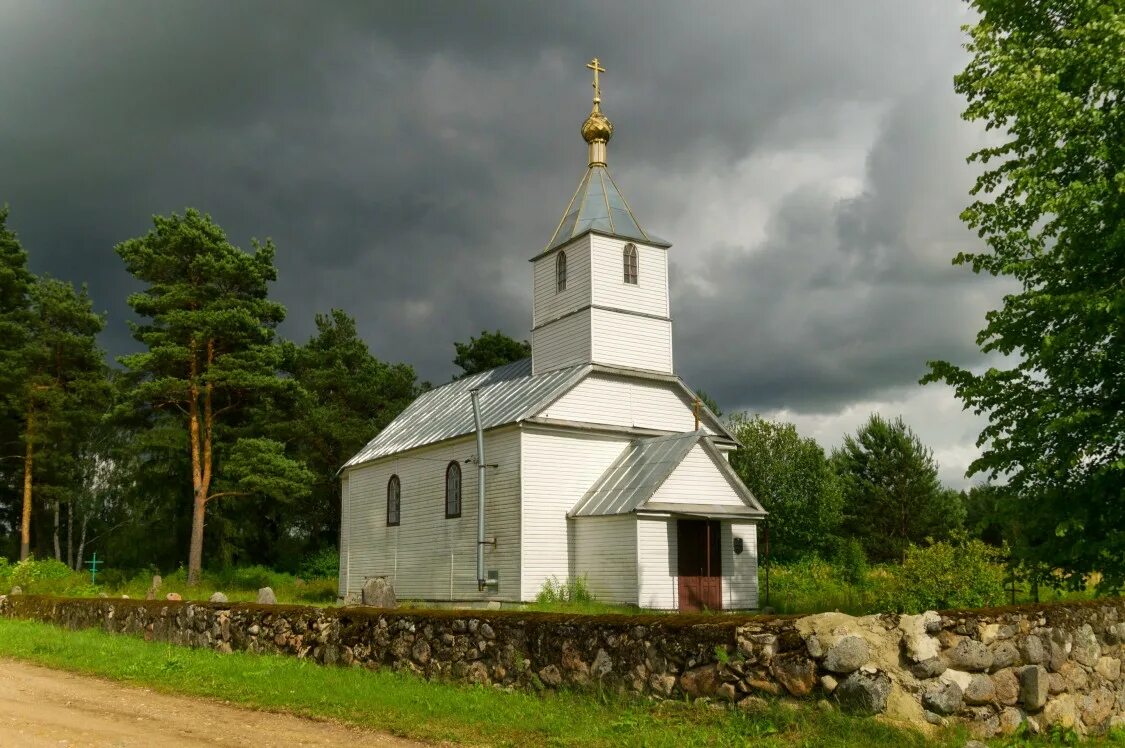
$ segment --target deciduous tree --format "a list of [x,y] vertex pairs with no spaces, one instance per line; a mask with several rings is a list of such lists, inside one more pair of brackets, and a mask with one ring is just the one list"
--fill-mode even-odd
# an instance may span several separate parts
[[788,560],[812,553],[826,554],[833,547],[834,535],[841,521],[842,498],[839,483],[822,448],[813,439],[801,437],[793,424],[736,414],[729,419],[731,429],[742,445],[730,457],[731,464],[747,486],[770,514],[771,554],[781,560]]
[[984,449],[969,471],[1007,482],[1042,542],[1024,547],[1025,561],[1060,566],[1074,585],[1081,585],[1090,574],[1100,571],[1105,589],[1125,587],[1125,119],[1125,5],[1095,0],[972,0],[978,23],[970,28],[969,65],[956,78],[956,90],[968,99],[964,117],[998,133],[997,142],[974,153],[970,159],[985,165],[963,218],[985,243],[984,249],[958,254],[953,263],[1015,282],[1000,308],[989,313],[976,341],[984,353],[1003,355],[994,367],[978,373],[947,362],[934,362],[925,381],[947,381],[966,406],[990,419],[977,441]]

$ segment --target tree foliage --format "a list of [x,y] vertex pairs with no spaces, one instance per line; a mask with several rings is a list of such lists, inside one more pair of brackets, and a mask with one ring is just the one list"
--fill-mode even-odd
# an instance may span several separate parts
[[119,359],[137,377],[131,399],[147,408],[174,413],[187,434],[193,514],[188,564],[189,583],[197,583],[202,565],[205,505],[222,497],[246,496],[259,491],[277,500],[308,492],[307,470],[284,456],[283,444],[272,445],[239,429],[251,408],[268,401],[292,396],[296,384],[277,376],[282,354],[274,339],[274,330],[284,317],[284,307],[268,298],[268,286],[276,277],[273,244],[256,244],[250,254],[232,245],[220,227],[200,212],[190,209],[182,216],[154,217],[154,228],[142,237],[124,242],[115,247],[130,273],[146,286],[129,297],[130,307],[145,321],[133,326],[134,336],[147,349]]
[[800,437],[794,425],[736,413],[728,423],[742,446],[730,455],[731,464],[747,486],[769,513],[771,555],[780,560],[790,560],[809,553],[827,554],[834,546],[834,534],[841,521],[842,499],[839,483],[822,448],[812,439]]
[[462,369],[462,373],[453,378],[457,379],[527,358],[531,355],[531,347],[527,341],[517,341],[498,330],[494,332],[482,331],[480,337],[470,337],[469,343],[454,342],[456,357],[452,362]]
[[875,561],[902,561],[908,547],[930,539],[942,539],[961,526],[965,512],[959,493],[941,487],[932,453],[900,418],[889,421],[874,413],[869,420],[853,435],[847,435],[841,447],[834,451],[832,459],[843,489],[845,533],[862,541],[869,558]]
[[933,362],[925,381],[947,381],[967,407],[990,418],[978,441],[984,450],[969,471],[1005,481],[1041,542],[1021,548],[1026,562],[1057,564],[1076,586],[1092,573],[1102,572],[1104,588],[1120,589],[1125,582],[1125,349],[1125,6],[1087,0],[1050,0],[1034,3],[1005,0],[973,0],[979,21],[969,30],[971,61],[956,78],[956,90],[968,99],[964,116],[1002,134],[1003,140],[971,155],[985,167],[973,190],[974,200],[961,216],[987,245],[981,251],[960,253],[953,262],[1014,281],[1019,288],[1006,296],[1002,307],[989,313],[977,340],[982,352],[1003,356],[995,366],[980,374],[945,362]]
[[271,418],[272,427],[266,427],[289,444],[291,454],[309,467],[314,477],[310,493],[289,507],[288,527],[309,542],[311,552],[317,544],[335,544],[339,531],[340,509],[338,469],[398,415],[420,393],[415,370],[410,365],[384,363],[372,355],[366,343],[359,337],[355,319],[335,308],[328,315],[316,315],[317,334],[303,345],[285,344],[284,369],[300,385],[301,393],[288,418]]

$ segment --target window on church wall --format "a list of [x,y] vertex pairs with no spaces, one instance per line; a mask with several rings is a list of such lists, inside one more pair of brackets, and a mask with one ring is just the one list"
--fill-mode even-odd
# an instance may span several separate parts
[[448,464],[446,472],[445,497],[445,514],[446,518],[456,518],[461,516],[461,472],[460,465],[455,461]]
[[624,280],[625,284],[638,284],[639,265],[638,252],[635,244],[630,243],[625,245],[623,252]]
[[387,526],[398,526],[400,522],[401,492],[401,484],[398,475],[392,475],[388,482],[387,489],[387,515],[386,520]]
[[556,261],[556,292],[560,293],[566,290],[567,272],[567,261],[565,252],[560,251],[557,256]]

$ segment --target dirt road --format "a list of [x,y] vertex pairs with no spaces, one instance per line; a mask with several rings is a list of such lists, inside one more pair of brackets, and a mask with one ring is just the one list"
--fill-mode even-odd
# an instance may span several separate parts
[[377,733],[367,732],[332,723],[319,722],[278,714],[243,709],[210,701],[160,694],[153,691],[0,659],[0,746],[27,748],[75,746],[375,746],[379,748],[417,748],[420,744]]

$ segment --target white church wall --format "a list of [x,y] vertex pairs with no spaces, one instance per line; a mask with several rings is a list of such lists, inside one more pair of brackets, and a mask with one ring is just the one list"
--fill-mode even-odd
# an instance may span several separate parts
[[533,262],[533,328],[538,327],[567,313],[591,304],[590,238],[588,234],[563,248],[567,259],[566,290],[557,292],[556,266],[558,250]]
[[598,517],[583,517],[573,520],[571,524],[574,533],[576,554],[573,577],[584,577],[592,594],[599,601],[623,604],[637,604],[637,539],[635,514]]
[[[595,373],[586,377],[569,391],[538,414],[542,417],[610,425],[651,429],[675,432],[692,431],[696,425],[690,403],[677,384]],[[704,424],[704,430],[712,434],[711,429]]]
[[651,518],[641,516],[636,520],[637,544],[638,603],[641,607],[659,609],[678,609],[678,584],[676,564],[678,551],[675,519],[666,518]]
[[664,317],[669,316],[668,273],[667,250],[634,242],[638,253],[638,275],[636,284],[628,284],[624,282],[623,250],[628,240],[591,235],[592,301],[594,305],[624,309]]
[[591,323],[592,359],[595,363],[667,373],[673,372],[671,321],[640,316],[594,307],[591,311]]
[[[520,519],[519,498],[520,474],[520,436],[517,428],[486,433],[486,460],[499,467],[488,469],[486,487],[486,535],[497,538],[497,547],[485,546],[485,569],[499,571],[500,585],[498,594],[479,593],[476,580],[477,466],[464,460],[476,456],[475,436],[416,450],[348,470],[342,481],[348,488],[342,515],[341,577],[346,579],[347,591],[359,592],[366,579],[377,575],[392,578],[399,598],[434,600],[465,600],[492,597],[505,600],[519,600]],[[462,474],[462,510],[460,518],[445,518],[445,471],[451,459],[460,462]],[[398,527],[386,526],[386,494],[388,479],[397,473],[401,484],[401,519]]]
[[521,522],[523,537],[520,563],[522,596],[526,600],[533,600],[547,579],[554,576],[563,582],[574,573],[572,526],[566,515],[627,445],[629,440],[625,436],[584,434],[524,425],[521,450],[522,462],[523,498],[521,504]]
[[545,326],[534,330],[532,334],[533,372],[535,374],[590,361],[591,351],[591,339],[590,310],[587,309],[555,321]]
[[720,470],[711,457],[698,443],[657,490],[649,501],[655,503],[683,503],[696,504],[701,503],[736,506],[741,507],[746,505],[731,482]]
[[346,473],[341,479],[340,491],[341,499],[341,527],[338,542],[340,557],[337,594],[342,597],[348,592],[347,559],[350,559],[350,549],[348,541],[348,535],[345,531],[349,524],[350,505],[349,490],[349,478]]
[[[637,541],[638,601],[642,607],[661,609],[679,609],[677,565],[678,552],[676,519],[669,517],[651,517],[639,516],[637,520]],[[755,609],[759,606],[757,573],[758,569],[757,528],[754,522],[720,521],[721,565],[721,585],[724,610]],[[734,537],[743,539],[743,550],[741,554],[734,554]]]
[[[759,607],[758,598],[758,578],[757,525],[752,522],[732,522],[722,521],[721,526],[722,562],[722,590],[725,609],[755,609]],[[743,550],[741,554],[734,554],[734,541],[735,537],[743,539]]]

